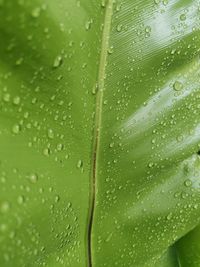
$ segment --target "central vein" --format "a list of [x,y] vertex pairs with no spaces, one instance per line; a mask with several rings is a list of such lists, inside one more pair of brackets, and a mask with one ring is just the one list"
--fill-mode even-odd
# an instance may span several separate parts
[[92,261],[93,263],[92,254],[92,230],[94,218],[95,207],[96,197],[97,177],[98,161],[99,154],[100,132],[102,116],[102,112],[103,96],[105,84],[106,69],[106,65],[109,46],[109,41],[111,26],[113,11],[113,4],[114,0],[108,0],[106,7],[105,14],[103,33],[102,39],[101,52],[99,69],[98,78],[98,89],[96,97],[96,110],[95,117],[94,140],[93,149],[92,172],[92,178],[91,199],[90,216],[89,220],[88,235],[88,267],[92,267]]

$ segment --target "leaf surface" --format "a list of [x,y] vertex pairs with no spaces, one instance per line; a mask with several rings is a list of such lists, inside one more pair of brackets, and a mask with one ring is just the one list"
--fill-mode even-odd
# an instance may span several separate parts
[[199,147],[200,111],[199,70],[200,14],[198,1],[183,0],[159,1],[147,0],[69,1],[35,1],[0,1],[0,163],[0,212],[0,265],[4,267],[32,266],[109,267],[176,267],[180,266],[199,267],[198,248],[186,256],[187,244],[197,244],[199,239],[195,231],[187,234],[199,224],[200,214],[199,176],[200,168]]

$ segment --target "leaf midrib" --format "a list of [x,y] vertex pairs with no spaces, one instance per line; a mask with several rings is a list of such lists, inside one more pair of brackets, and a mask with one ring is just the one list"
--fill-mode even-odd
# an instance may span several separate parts
[[93,262],[92,255],[92,230],[94,218],[95,208],[96,194],[97,182],[97,178],[98,160],[99,156],[100,134],[102,118],[102,114],[103,96],[105,87],[106,67],[108,52],[110,35],[114,0],[108,0],[105,9],[105,14],[103,28],[102,39],[100,59],[99,69],[97,81],[97,86],[98,88],[96,96],[96,101],[95,122],[93,143],[92,158],[92,171],[91,181],[90,206],[89,222],[88,229],[88,266],[91,267]]

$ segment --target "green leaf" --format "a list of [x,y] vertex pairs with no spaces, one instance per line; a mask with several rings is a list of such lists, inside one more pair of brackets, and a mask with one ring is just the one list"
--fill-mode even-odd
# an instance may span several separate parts
[[[200,120],[199,116],[200,104],[199,80],[200,74],[199,48],[200,36],[200,7],[198,1],[182,0],[111,0],[105,1],[85,0],[49,1],[35,0],[0,0],[0,186],[0,266],[5,267],[39,266],[102,267],[179,267],[199,267],[198,239],[199,228],[194,229],[200,222],[200,159],[198,152],[200,145]],[[190,244],[192,249],[188,251]]]

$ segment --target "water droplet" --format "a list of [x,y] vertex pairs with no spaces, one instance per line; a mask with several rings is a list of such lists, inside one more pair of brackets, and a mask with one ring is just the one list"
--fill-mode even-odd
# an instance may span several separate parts
[[186,19],[186,15],[185,14],[181,14],[180,17],[180,18],[181,21],[185,21]]
[[150,33],[151,31],[151,27],[150,26],[146,26],[145,29],[145,30],[146,33]]
[[173,83],[173,88],[175,91],[179,91],[183,89],[183,84],[179,81],[175,81],[174,85]]
[[31,174],[30,173],[29,179],[31,183],[36,183],[38,180],[38,175],[35,173]]
[[34,18],[38,18],[40,15],[41,9],[38,7],[37,7],[33,9],[31,13],[31,16]]
[[1,203],[0,208],[1,212],[4,213],[8,212],[10,208],[10,205],[8,201],[5,201]]
[[3,100],[6,102],[9,102],[10,100],[10,94],[9,93],[5,93],[3,96]]
[[163,0],[163,5],[166,5],[164,6],[168,5],[169,1],[170,0]]
[[50,149],[49,148],[45,148],[43,151],[43,155],[45,156],[49,156],[50,154]]
[[101,7],[105,8],[106,4],[106,0],[101,0]]
[[122,24],[118,24],[117,27],[117,32],[121,32],[123,27],[123,25]]
[[57,146],[57,150],[59,151],[63,150],[64,147],[63,144],[59,143]]
[[148,164],[149,169],[150,168],[152,168],[154,164],[151,162]]
[[112,148],[114,147],[114,142],[113,142],[109,144],[109,147]]
[[121,9],[121,4],[118,3],[116,6],[116,11],[118,11],[118,13]]
[[4,224],[0,224],[0,231],[2,232],[6,232],[7,228],[7,225],[3,223]]
[[57,195],[55,197],[55,202],[58,203],[60,199],[60,197],[61,196]]
[[9,236],[12,240],[16,235],[16,232],[15,231],[11,231],[9,235]]
[[81,168],[83,165],[83,161],[81,160],[79,160],[77,164],[77,168]]
[[21,196],[18,196],[17,200],[18,204],[23,204],[25,200],[24,196],[20,195]]
[[16,66],[20,66],[22,63],[24,59],[22,57],[20,58],[17,60],[16,60],[15,64]]
[[183,140],[183,135],[178,135],[180,136],[176,136],[178,137],[176,138],[178,142],[184,141]]
[[184,182],[184,184],[186,187],[190,187],[192,185],[192,181],[188,179]]
[[13,102],[14,105],[19,105],[20,103],[20,98],[21,97],[18,96],[14,97]]
[[167,220],[171,220],[173,215],[174,214],[170,213],[167,215]]
[[98,89],[98,84],[95,84],[95,85],[92,90],[92,94],[95,95],[97,93]]
[[114,47],[112,46],[111,45],[108,49],[108,54],[110,54],[111,55],[114,51]]
[[86,22],[85,25],[85,29],[88,31],[91,27],[93,21],[91,20],[90,20]]
[[52,129],[48,129],[47,136],[48,134],[48,138],[53,139],[54,137],[54,133]]
[[29,113],[27,112],[24,113],[24,117],[26,120],[29,116]]
[[14,134],[18,134],[20,131],[20,126],[17,124],[16,124],[12,127],[12,131]]
[[63,60],[61,56],[60,55],[56,57],[53,64],[53,68],[57,68],[61,66],[63,62]]

